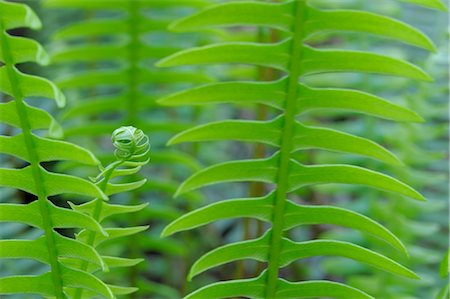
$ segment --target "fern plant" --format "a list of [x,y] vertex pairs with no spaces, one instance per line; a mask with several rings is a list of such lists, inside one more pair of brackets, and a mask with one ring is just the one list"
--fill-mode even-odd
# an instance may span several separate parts
[[[152,221],[152,231],[141,237],[132,237],[122,243],[122,248],[134,256],[141,256],[142,252],[155,253],[152,263],[165,263],[164,269],[140,265],[141,269],[133,268],[121,278],[129,281],[129,285],[141,285],[140,295],[156,294],[167,297],[179,297],[178,292],[166,286],[160,286],[157,282],[181,288],[184,283],[183,276],[175,280],[168,264],[175,259],[187,259],[185,246],[176,240],[159,238],[162,223],[167,223],[179,216],[184,205],[169,199],[179,184],[179,178],[198,170],[198,163],[185,152],[162,147],[169,135],[188,127],[189,113],[163,110],[156,106],[156,96],[177,90],[182,86],[210,82],[206,74],[183,71],[162,72],[153,68],[154,61],[182,49],[179,45],[191,41],[182,35],[175,43],[167,43],[173,34],[168,34],[166,27],[174,19],[173,14],[181,14],[175,9],[182,8],[191,11],[205,5],[204,0],[160,1],[149,0],[111,1],[83,1],[45,0],[43,5],[52,12],[68,12],[77,13],[75,21],[67,22],[53,34],[53,45],[52,62],[65,72],[55,80],[60,88],[73,97],[61,116],[67,138],[83,138],[85,147],[91,144],[98,148],[103,137],[122,124],[132,125],[153,132],[152,174],[157,173],[139,189],[129,194],[128,202],[137,204],[138,198],[151,196],[153,204],[137,215],[129,217],[130,225],[148,224]],[[184,197],[191,205],[199,199],[199,194],[192,193]],[[96,154],[103,163],[109,155],[100,150]]]
[[[113,132],[112,141],[116,148],[115,155],[117,160],[104,168],[98,176],[92,179],[99,188],[108,196],[127,191],[133,190],[142,186],[146,181],[145,179],[123,183],[111,183],[112,179],[119,177],[130,176],[136,173],[149,161],[148,154],[150,148],[149,139],[141,130],[129,126],[117,129]],[[141,210],[148,204],[133,205],[122,205],[106,203],[102,198],[99,198],[81,205],[70,204],[74,210],[88,215],[100,223],[113,216],[128,213],[136,212]],[[111,227],[105,229],[107,236],[102,235],[91,231],[84,230],[77,234],[76,239],[83,243],[95,248],[101,253],[101,251],[98,247],[103,243],[120,238],[130,236],[147,229],[148,226],[136,226],[123,228]],[[101,255],[107,269],[116,268],[131,267],[143,261],[143,259],[133,259]],[[125,287],[108,285],[114,295],[125,295],[137,291],[136,287]],[[83,260],[78,267],[83,271],[95,272],[101,269],[98,266]],[[83,298],[83,289],[79,289],[74,292],[73,298]],[[87,297],[92,298],[92,294]]]
[[[303,0],[296,0],[283,3],[270,3],[243,1],[216,5],[173,23],[170,28],[179,32],[241,25],[267,27],[282,31],[286,39],[270,44],[235,42],[211,45],[182,51],[159,61],[158,66],[165,67],[184,65],[242,63],[273,68],[285,73],[284,77],[276,81],[262,82],[229,82],[206,85],[171,95],[160,100],[161,104],[169,106],[214,104],[219,103],[255,103],[269,106],[278,110],[279,114],[274,120],[265,121],[228,120],[205,124],[182,132],[171,139],[170,144],[218,140],[233,140],[262,143],[275,148],[273,155],[268,158],[226,162],[208,167],[194,174],[179,187],[177,195],[212,184],[244,181],[269,183],[273,186],[273,191],[263,197],[233,199],[217,202],[180,217],[165,228],[163,235],[167,236],[177,232],[194,228],[222,219],[243,217],[258,219],[271,225],[260,238],[221,246],[202,256],[191,268],[189,279],[211,268],[234,261],[248,259],[266,263],[266,268],[258,277],[212,283],[192,293],[185,298],[225,298],[239,296],[254,298],[299,298],[322,297],[345,298],[373,298],[363,291],[332,281],[313,281],[291,282],[279,277],[280,269],[299,259],[322,255],[343,256],[401,276],[418,279],[417,275],[390,258],[352,243],[333,240],[316,240],[296,242],[286,237],[290,229],[313,224],[330,224],[352,228],[378,237],[405,254],[404,246],[399,239],[383,226],[371,219],[350,210],[329,206],[316,206],[300,205],[287,198],[298,190],[312,185],[333,183],[363,185],[419,200],[424,200],[423,196],[407,185],[387,175],[360,167],[348,165],[304,165],[295,159],[295,152],[315,148],[359,155],[394,164],[401,163],[393,154],[381,146],[367,139],[331,129],[306,126],[296,118],[315,109],[338,109],[357,112],[395,121],[422,121],[416,113],[374,95],[357,90],[312,88],[298,81],[305,76],[320,73],[347,72],[376,73],[429,81],[430,77],[419,68],[405,61],[369,52],[338,50],[318,50],[307,45],[308,38],[325,31],[352,31],[378,35],[434,51],[431,41],[419,31],[399,21],[368,12],[345,10],[318,10]],[[424,5],[433,1],[421,1]]]
[[48,198],[52,196],[69,193],[90,197],[106,198],[105,194],[93,183],[73,176],[50,172],[42,166],[42,162],[68,160],[97,166],[98,161],[90,152],[73,144],[38,136],[34,131],[40,129],[48,129],[52,135],[60,135],[61,131],[52,116],[44,110],[36,108],[28,104],[24,99],[31,97],[42,97],[54,99],[59,107],[65,104],[64,96],[51,81],[23,73],[15,65],[25,62],[47,63],[48,58],[43,49],[38,43],[30,39],[10,35],[7,31],[14,28],[25,27],[36,29],[41,26],[40,21],[30,8],[25,5],[0,1],[0,24],[1,44],[0,59],[3,64],[0,68],[1,92],[11,96],[13,100],[1,104],[1,120],[4,124],[18,128],[21,132],[13,136],[1,136],[1,153],[16,157],[28,163],[25,167],[18,169],[0,168],[0,186],[17,189],[37,196],[36,200],[28,204],[0,204],[0,221],[22,223],[43,230],[43,236],[33,240],[21,240],[17,239],[1,240],[1,258],[16,259],[31,259],[50,266],[48,271],[39,275],[19,275],[0,278],[0,294],[25,293],[32,293],[50,297],[65,298],[65,288],[81,288],[91,290],[108,298],[113,298],[111,291],[102,281],[87,272],[69,267],[63,261],[63,257],[86,261],[104,268],[104,262],[95,249],[76,240],[66,237],[55,231],[56,228],[73,228],[84,229],[106,235],[106,231],[93,218],[76,211],[55,205]]

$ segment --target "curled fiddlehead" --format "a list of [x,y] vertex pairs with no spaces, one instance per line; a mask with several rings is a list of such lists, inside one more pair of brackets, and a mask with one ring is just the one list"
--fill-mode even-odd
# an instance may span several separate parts
[[145,135],[142,130],[135,128],[131,126],[125,126],[117,129],[113,132],[112,137],[112,142],[116,148],[115,155],[118,159],[127,160],[133,160],[141,158],[146,156],[150,149],[149,137]]

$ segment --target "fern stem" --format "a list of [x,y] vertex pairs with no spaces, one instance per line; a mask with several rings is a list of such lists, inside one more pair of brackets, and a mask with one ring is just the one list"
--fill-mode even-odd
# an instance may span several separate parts
[[304,18],[306,14],[306,5],[304,0],[296,0],[294,7],[294,24],[290,54],[290,59],[288,71],[288,79],[284,117],[283,131],[280,150],[279,163],[279,167],[276,181],[277,185],[274,207],[274,211],[272,231],[269,254],[265,298],[276,298],[276,287],[278,279],[279,269],[279,262],[281,251],[281,240],[283,236],[283,230],[284,212],[288,190],[289,168],[292,146],[292,139],[294,131],[295,113],[295,107],[298,94],[298,81],[300,74],[301,58],[302,54],[303,26]]
[[139,34],[139,23],[140,19],[139,10],[139,2],[135,0],[129,1],[128,14],[128,33],[130,40],[128,46],[128,61],[129,65],[128,74],[128,98],[127,105],[128,103],[127,112],[127,125],[134,126],[137,112],[137,100],[139,96],[138,86],[139,70],[139,49],[140,45]]
[[[123,160],[119,160],[109,165],[107,170],[103,173],[103,178],[100,182],[96,183],[100,190],[104,192],[106,189],[107,185],[114,170],[124,162]],[[101,198],[96,198],[95,201],[94,211],[92,217],[95,220],[99,222],[102,209],[102,205],[103,201]],[[97,233],[89,230],[87,238],[86,244],[90,246],[94,246],[94,243]],[[82,298],[84,290],[80,288],[76,290],[73,298],[78,299]],[[89,262],[85,261],[81,261],[80,266],[81,271],[88,271]]]
[[12,95],[15,101],[17,114],[18,114],[22,130],[23,137],[28,155],[37,197],[38,197],[39,206],[48,253],[49,260],[54,291],[55,298],[66,298],[63,291],[62,278],[62,274],[58,260],[58,255],[52,222],[47,200],[47,193],[45,189],[45,179],[41,172],[44,171],[40,165],[40,160],[35,150],[36,147],[33,140],[29,119],[24,101],[24,97],[19,87],[20,83],[16,75],[12,53],[8,41],[6,37],[7,33],[4,24],[0,21],[0,31],[6,34],[0,34],[0,38],[4,61],[12,91]]
[[[128,125],[135,126],[137,117],[138,109],[137,105],[139,98],[139,61],[140,63],[139,50],[141,41],[139,37],[140,9],[139,1],[134,0],[130,0],[128,7],[128,35],[130,39],[128,47],[128,65],[129,63],[128,86],[127,116],[126,120]],[[134,235],[129,237],[128,246],[130,253],[130,257],[133,258],[139,256],[139,249],[136,245],[138,237]],[[136,286],[138,273],[136,267],[131,267],[128,278],[129,284],[132,286]],[[131,193],[130,204],[137,203],[136,193]],[[134,217],[131,217],[129,221],[132,227],[137,222]],[[135,298],[135,294],[130,294],[129,298]]]

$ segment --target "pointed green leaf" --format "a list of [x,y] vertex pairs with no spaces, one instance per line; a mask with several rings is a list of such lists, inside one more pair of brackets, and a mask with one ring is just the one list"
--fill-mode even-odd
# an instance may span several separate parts
[[447,11],[447,8],[444,3],[440,0],[400,0],[398,1],[405,2],[415,4],[430,8],[437,9],[443,11]]
[[395,165],[402,165],[401,161],[396,156],[386,149],[378,144],[370,140],[342,132],[330,129],[315,127],[308,127],[296,122],[293,143],[293,150],[299,150],[313,148],[318,148],[335,151],[360,155],[365,156]]
[[194,88],[172,94],[158,100],[158,103],[167,106],[197,105],[223,103],[258,103],[267,105],[282,110],[284,106],[286,78],[281,80],[270,82],[235,82],[215,83]]
[[281,132],[282,118],[277,118],[276,120],[263,122],[261,121],[251,121],[231,120],[214,122],[192,128],[175,135],[167,144],[171,145],[183,142],[194,142],[218,140],[234,140],[250,142],[258,142],[275,146],[279,146],[281,137]]
[[143,185],[146,181],[146,179],[144,179],[137,181],[128,183],[124,183],[118,184],[108,183],[105,192],[105,194],[109,196],[114,194],[126,192],[137,189]]
[[209,7],[197,13],[179,20],[171,24],[169,28],[174,31],[184,32],[189,31],[194,31],[216,27],[250,25],[269,27],[289,31],[293,22],[292,11],[292,3],[283,4],[273,3],[266,3],[254,1],[242,1],[238,2],[223,3]]
[[[34,40],[27,38],[15,36],[12,36],[5,32],[0,32],[8,44],[10,53],[12,53],[10,56],[11,61],[7,63],[16,64],[27,62],[35,62],[39,64],[44,65],[48,64],[49,58],[43,47],[39,43]],[[5,62],[6,57],[1,47],[0,50],[0,61]]]
[[348,31],[363,32],[383,36],[397,40],[429,50],[434,51],[435,47],[430,39],[420,31],[407,24],[391,18],[364,11],[342,10],[323,11],[309,8],[308,13],[308,18],[305,24],[306,35],[311,35],[319,32],[328,31]]
[[0,23],[4,26],[3,30],[7,30],[16,28],[27,27],[33,29],[37,29],[41,28],[41,23],[39,19],[30,7],[24,4],[11,2],[1,1],[0,4],[0,10],[3,14],[0,14]]
[[65,237],[57,233],[54,233],[54,237],[57,253],[58,251],[58,256],[63,257],[74,258],[96,264],[102,267],[102,269],[105,269],[105,265],[103,261],[97,251],[92,247],[88,245],[73,239]]
[[49,272],[39,275],[32,275],[14,276],[4,277],[0,278],[0,294],[38,294],[43,296],[54,297],[54,288],[51,274]]
[[44,263],[49,264],[49,259],[48,252],[44,236],[34,240],[0,240],[0,258],[22,258],[33,259],[40,262]]
[[337,207],[329,206],[311,206],[299,205],[292,202],[288,201],[284,215],[284,229],[287,230],[301,225],[320,224],[328,224],[337,225],[359,230],[373,235],[385,241],[392,246],[406,255],[407,255],[406,248],[396,236],[382,225],[365,216],[349,210]]
[[276,162],[277,156],[273,156],[266,159],[234,161],[217,164],[201,170],[195,173],[181,184],[176,193],[175,197],[183,193],[197,189],[204,186],[220,183],[227,182],[252,181],[271,183],[274,182],[277,170]]
[[393,260],[375,252],[354,244],[346,242],[331,240],[315,240],[303,242],[293,242],[287,239],[283,239],[280,261],[280,267],[285,267],[295,260],[317,256],[340,256],[349,258],[388,272],[409,278],[420,279],[416,274]]
[[247,43],[241,42],[225,43],[205,46],[181,51],[163,59],[155,64],[159,67],[167,67],[185,65],[214,64],[233,63],[255,64],[253,65],[272,67],[279,70],[286,70],[289,57],[287,51],[289,43],[285,42],[270,44]]
[[38,201],[34,201],[28,204],[14,204],[4,203],[0,204],[0,222],[15,222],[22,223],[38,228],[43,228],[42,218],[40,214],[39,205]]
[[371,94],[355,90],[343,89],[324,89],[310,88],[300,83],[299,94],[299,98],[297,102],[297,112],[300,113],[314,109],[339,109],[357,112],[375,116],[386,119],[398,121],[406,121],[423,122],[423,120],[418,114],[413,111],[389,102]]
[[114,295],[118,296],[127,295],[138,291],[139,289],[135,287],[128,287],[113,285],[108,285],[109,289],[111,290]]
[[187,295],[184,299],[203,299],[207,298],[210,299],[233,298],[237,297],[256,298],[260,299],[264,298],[264,291],[266,283],[266,279],[265,275],[260,275],[259,277],[248,279],[244,279],[224,281],[219,282],[210,284],[203,287]]
[[301,69],[303,75],[310,74],[336,72],[364,72],[398,76],[426,81],[432,81],[431,77],[418,67],[408,62],[394,58],[374,53],[354,51],[334,50],[318,50],[305,46],[303,49],[302,65]]
[[277,298],[289,299],[308,298],[322,298],[347,299],[351,298],[360,299],[375,299],[375,298],[355,288],[340,283],[329,281],[322,281],[290,282],[283,279],[279,279],[277,287]]
[[378,172],[359,167],[347,165],[331,165],[309,166],[304,166],[294,161],[291,161],[291,170],[289,180],[289,191],[293,191],[309,185],[335,183],[344,184],[353,184],[369,186],[374,188],[404,195],[417,200],[425,200],[424,197],[412,188],[396,179]]
[[[25,108],[27,112],[29,118],[30,130],[39,129],[49,129],[52,137],[59,138],[63,136],[62,128],[60,126],[53,117],[46,111],[36,108],[32,107],[25,103]],[[6,103],[0,103],[0,122],[13,126],[17,128],[21,128],[20,120],[17,114],[17,111],[15,101],[10,101]]]
[[190,280],[195,276],[207,270],[221,265],[227,263],[238,260],[249,259],[263,262],[267,262],[270,249],[270,240],[271,234],[267,231],[264,235],[256,239],[243,241],[225,245],[217,248],[205,254],[196,261],[191,268],[187,278]]
[[[102,206],[100,214],[98,218],[100,222],[109,217],[114,215],[121,214],[136,212],[141,210],[145,208],[148,204],[148,203],[137,205],[126,205],[110,204],[102,201]],[[95,209],[96,201],[91,201],[80,205],[76,205],[70,202],[69,203],[71,208],[79,212],[84,213],[88,215],[93,215]]]
[[162,236],[168,236],[177,232],[194,228],[219,220],[232,218],[245,217],[257,219],[267,222],[271,220],[271,216],[273,207],[273,192],[265,197],[255,198],[231,199],[213,203],[183,215],[169,224],[162,232]]
[[[107,236],[103,236],[98,234],[95,235],[95,239],[93,245],[95,247],[105,242],[108,242],[118,238],[125,237],[135,234],[136,234],[145,230],[149,227],[147,226],[134,226],[136,227],[116,228],[106,228],[105,230],[107,234]],[[81,231],[77,236],[77,240],[81,241],[82,242],[86,242],[87,235],[87,231]]]
[[[63,107],[65,104],[65,97],[55,84],[48,80],[40,77],[24,74],[19,71],[14,67],[13,69],[19,85],[18,87],[21,93],[25,97],[43,97],[51,99],[54,99],[59,107]],[[0,91],[5,93],[11,96],[13,96],[11,84],[9,80],[9,76],[6,71],[6,67],[0,67]]]
[[100,279],[89,273],[82,271],[69,268],[62,266],[62,279],[64,286],[68,287],[79,288],[90,290],[109,299],[113,299],[115,298],[112,292],[107,285],[103,283]]
[[[77,228],[86,229],[104,234],[105,233],[99,223],[92,218],[84,214],[69,209],[56,206],[52,202],[47,202],[47,206],[50,214],[52,226],[54,228]],[[37,228],[43,228],[42,217],[40,213],[39,201],[34,201],[28,204],[0,204],[0,222],[17,222],[24,223]]]

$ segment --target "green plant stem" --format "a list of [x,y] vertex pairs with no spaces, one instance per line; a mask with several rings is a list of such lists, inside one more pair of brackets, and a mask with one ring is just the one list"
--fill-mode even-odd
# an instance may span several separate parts
[[130,0],[128,8],[128,35],[130,39],[128,46],[128,62],[129,66],[128,73],[128,98],[127,105],[128,103],[127,112],[128,112],[126,120],[128,125],[134,126],[138,110],[137,106],[139,94],[138,86],[139,70],[139,49],[140,45],[139,34],[140,19],[139,8],[139,2],[135,0]]
[[[139,101],[139,75],[140,77],[139,63],[140,59],[139,54],[140,43],[139,35],[140,11],[139,1],[134,0],[130,0],[128,7],[128,35],[130,39],[128,47],[128,65],[129,63],[128,86],[127,116],[126,120],[128,125],[135,126],[137,117],[138,109],[137,105]],[[129,237],[128,247],[130,251],[130,257],[133,258],[139,256],[139,247],[135,245],[138,241],[138,236],[133,235]],[[138,272],[136,267],[131,267],[129,273],[128,280],[131,286],[137,285]],[[132,204],[136,203],[138,200],[134,191],[131,195],[130,202]],[[129,219],[131,227],[138,222],[133,216]],[[136,298],[134,293],[129,296],[131,298]]]
[[[106,191],[107,185],[114,170],[124,162],[124,160],[120,160],[115,162],[114,162],[107,167],[103,174],[103,179],[96,184],[102,192]],[[93,219],[99,222],[103,204],[102,206],[103,200],[100,198],[96,198],[95,201],[94,211],[92,215]],[[90,246],[94,246],[94,244],[97,233],[90,230],[87,235],[87,239],[86,244]],[[80,265],[80,269],[84,271],[88,271],[89,262],[85,261],[81,261]],[[74,299],[78,299],[82,298],[83,289],[77,289],[74,295]]]
[[283,236],[283,230],[284,212],[288,190],[289,172],[289,166],[290,162],[294,129],[295,115],[295,107],[298,96],[298,81],[300,74],[300,70],[302,53],[303,27],[306,5],[303,0],[297,0],[294,6],[294,24],[292,42],[290,52],[289,73],[283,129],[280,151],[279,162],[279,167],[276,181],[277,185],[275,196],[273,223],[268,262],[267,278],[265,298],[276,298],[276,287],[278,279],[279,267],[279,262],[281,250],[281,240]]
[[[43,228],[47,247],[52,279],[54,290],[54,296],[57,298],[65,298],[62,282],[62,273],[58,259],[58,255],[52,222],[47,200],[47,193],[45,189],[45,179],[42,174],[43,168],[39,165],[40,160],[35,150],[36,147],[33,140],[29,119],[24,101],[24,97],[19,87],[20,83],[15,73],[12,53],[7,39],[5,34],[1,34],[0,40],[5,64],[12,90],[12,95],[15,100],[16,109],[20,122],[23,136],[28,156],[36,191],[38,199],[40,212],[43,223]],[[0,32],[6,32],[4,24],[0,21]]]

